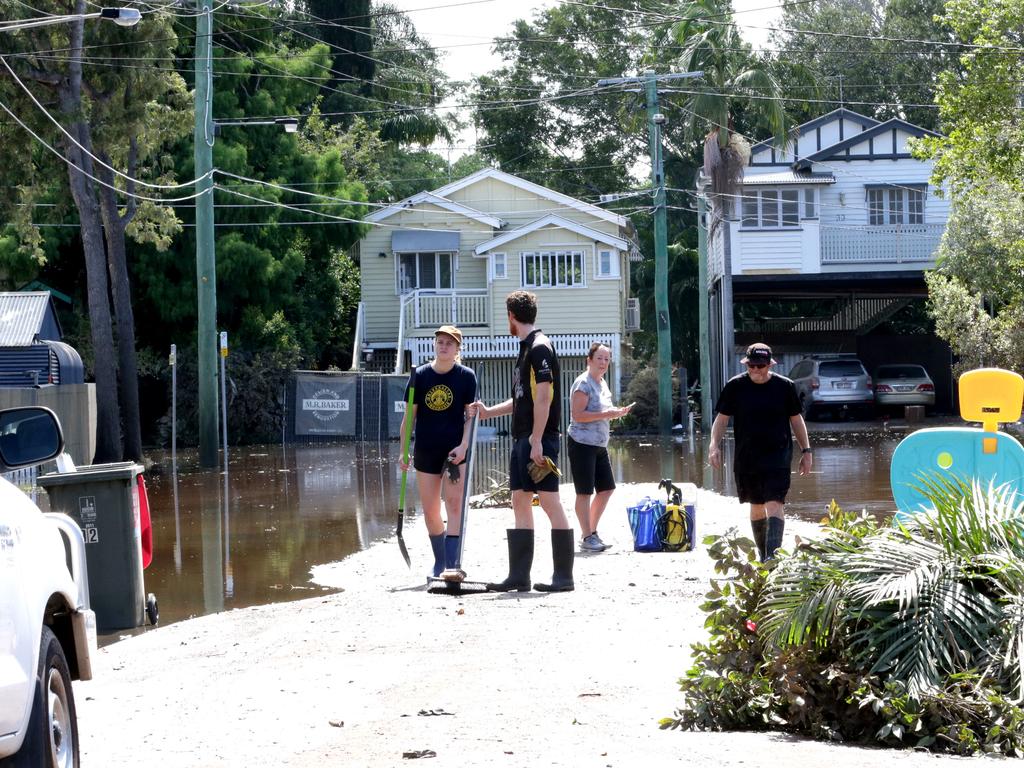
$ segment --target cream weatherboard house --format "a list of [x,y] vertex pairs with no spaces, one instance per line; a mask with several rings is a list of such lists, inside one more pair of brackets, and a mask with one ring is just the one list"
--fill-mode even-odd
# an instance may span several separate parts
[[[627,218],[490,167],[432,191],[422,192],[371,213],[366,219],[374,227],[357,245],[362,286],[353,365],[402,373],[433,358],[433,331],[441,324],[455,324],[464,332],[463,359],[478,371],[483,398],[493,400],[508,398],[511,365],[518,351],[518,340],[509,335],[504,299],[512,290],[525,289],[537,293],[539,304],[537,323],[553,340],[561,358],[564,382],[582,370],[589,344],[597,339],[610,345],[615,361],[627,353],[628,334],[640,326],[636,300],[630,298],[630,262],[639,258],[631,223]],[[619,395],[619,366],[614,364],[608,381],[615,395]]]

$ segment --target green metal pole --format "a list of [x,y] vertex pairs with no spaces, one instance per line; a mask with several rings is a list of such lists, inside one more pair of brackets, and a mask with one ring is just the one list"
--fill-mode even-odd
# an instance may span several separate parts
[[711,350],[709,328],[708,283],[708,235],[706,224],[707,203],[703,192],[697,192],[699,277],[698,290],[699,312],[700,366],[701,398],[701,423],[703,431],[709,432],[712,422],[712,399],[710,370],[711,366]]
[[212,63],[211,58],[212,12],[209,4],[204,1],[196,20],[194,162],[196,175],[201,180],[197,183],[196,214],[196,256],[198,319],[197,343],[198,347],[199,451],[200,465],[205,468],[216,468],[218,444],[217,425],[216,274],[212,169],[213,163],[214,126],[212,116]]
[[[661,124],[665,121],[658,113],[657,83],[654,71],[644,72],[645,80],[650,153],[652,166],[652,184],[654,192],[655,287],[655,302],[657,330],[658,389],[659,411],[658,423],[660,435],[670,435],[672,427],[671,333],[668,297],[667,214],[661,142]],[[656,114],[661,122],[656,121]]]

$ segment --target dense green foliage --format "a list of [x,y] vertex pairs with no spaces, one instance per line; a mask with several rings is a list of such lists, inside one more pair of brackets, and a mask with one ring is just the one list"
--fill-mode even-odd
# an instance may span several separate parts
[[[228,330],[232,352],[228,365],[234,435],[245,442],[279,435],[279,418],[264,388],[276,389],[274,366],[349,367],[355,308],[359,299],[358,268],[348,251],[367,229],[360,221],[370,201],[395,199],[448,181],[453,171],[443,159],[410,145],[449,135],[450,119],[435,110],[448,90],[438,51],[429,47],[406,16],[385,4],[371,10],[367,0],[322,0],[286,11],[248,6],[214,13],[214,121],[249,121],[302,116],[300,132],[288,135],[275,125],[222,127],[214,144],[218,329]],[[136,29],[125,31],[108,24],[86,24],[85,100],[95,151],[139,178],[166,184],[186,182],[193,175],[192,111],[194,16],[173,12],[150,12]],[[195,356],[196,309],[194,207],[190,200],[162,204],[134,200],[121,177],[115,179],[125,220],[127,268],[137,323],[119,335],[135,340],[141,378],[149,397],[143,405],[147,442],[162,440],[159,415],[168,401],[151,397],[170,381],[165,358],[170,344],[177,343],[180,386],[187,386]],[[73,297],[74,309],[63,325],[99,383],[99,372],[114,367],[97,353],[95,323],[85,319],[100,291],[86,295],[78,212],[69,202],[66,166],[5,116],[0,121],[5,146],[28,146],[32,151],[12,153],[0,176],[0,212],[10,224],[0,230],[0,276],[10,289],[37,279]],[[68,27],[57,25],[29,35],[14,35],[15,49],[38,53],[8,59],[39,94],[68,74]],[[0,95],[45,139],[60,148],[62,136],[11,79],[0,74]],[[191,186],[176,192],[134,188],[134,192],[158,199],[188,196]],[[107,385],[97,394],[117,407],[116,387]],[[456,170],[480,168],[480,161],[469,157]],[[180,435],[190,438],[190,416],[185,412]],[[14,3],[12,17],[32,13]],[[54,111],[55,98],[43,94],[42,102]],[[74,11],[53,0],[53,11]]]
[[898,527],[882,526],[868,516],[845,513],[832,502],[820,540],[798,542],[797,550],[766,566],[756,561],[751,541],[734,535],[708,538],[710,553],[724,579],[713,581],[704,608],[709,642],[693,646],[695,664],[679,684],[686,697],[682,708],[661,723],[664,728],[710,729],[779,729],[829,740],[870,742],[967,754],[986,753],[1024,757],[1024,577],[1024,506],[999,493],[951,481],[922,478],[922,486],[937,508],[914,516]]
[[923,141],[920,154],[936,159],[934,182],[946,185],[953,202],[946,233],[938,253],[939,269],[929,277],[929,309],[936,322],[937,333],[949,343],[964,370],[983,365],[996,365],[1019,370],[1024,366],[1024,358],[1018,342],[1024,323],[1024,133],[1020,118],[1019,73],[1024,65],[1020,31],[1024,24],[1024,5],[996,0],[950,0],[944,18],[958,38],[973,44],[959,56],[959,71],[945,71],[940,78],[937,97],[944,136]]
[[[783,5],[780,29],[772,34],[771,42],[785,71],[780,76],[786,88],[786,110],[801,123],[841,105],[883,121],[895,116],[934,131],[939,129],[938,113],[933,106],[935,84],[939,73],[956,67],[955,48],[944,45],[929,45],[918,41],[950,42],[955,38],[943,17],[945,0],[823,0],[812,3],[796,3]],[[802,81],[808,72],[813,77],[814,86]],[[790,73],[799,71],[796,81]]]

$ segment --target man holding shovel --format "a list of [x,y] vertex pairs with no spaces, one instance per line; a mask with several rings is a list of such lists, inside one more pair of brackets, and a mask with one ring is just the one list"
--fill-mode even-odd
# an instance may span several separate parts
[[509,477],[516,528],[508,529],[509,572],[505,581],[487,584],[487,590],[498,592],[531,590],[531,571],[534,551],[534,527],[532,496],[536,493],[552,527],[551,543],[554,571],[551,583],[534,585],[538,591],[562,592],[574,590],[573,574],[574,554],[573,532],[562,506],[558,490],[560,474],[557,469],[561,401],[558,358],[550,339],[534,326],[537,312],[536,295],[525,291],[514,291],[506,299],[510,333],[520,339],[519,355],[513,374],[512,398],[491,408],[478,401],[476,405],[480,420],[512,413],[513,444],[509,466]]

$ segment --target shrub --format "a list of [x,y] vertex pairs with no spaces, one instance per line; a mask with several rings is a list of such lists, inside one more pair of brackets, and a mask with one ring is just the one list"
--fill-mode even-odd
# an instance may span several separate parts
[[1024,680],[1024,552],[1022,507],[1006,495],[954,482],[924,480],[936,511],[916,515],[902,527],[881,527],[868,516],[847,514],[832,502],[821,541],[801,543],[792,555],[784,553],[768,568],[754,561],[751,543],[731,533],[707,540],[717,571],[734,577],[725,583],[713,581],[702,608],[708,615],[709,642],[693,646],[695,664],[679,682],[685,704],[662,727],[712,730],[777,728],[823,739],[902,745],[963,754],[987,753],[1024,757]]

